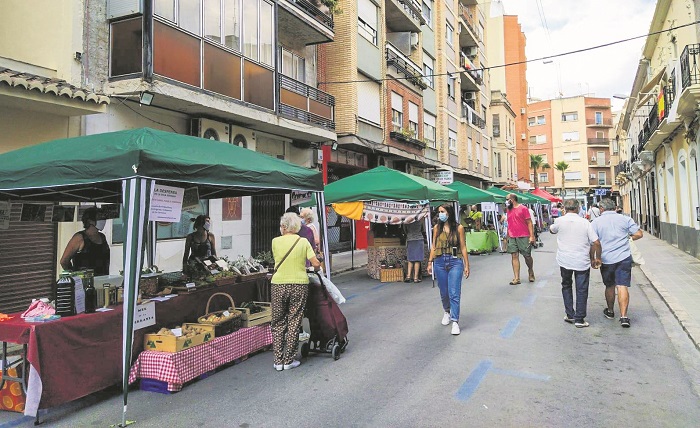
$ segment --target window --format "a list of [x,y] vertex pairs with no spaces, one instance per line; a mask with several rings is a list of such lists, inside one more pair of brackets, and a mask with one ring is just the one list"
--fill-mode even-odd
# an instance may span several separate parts
[[534,126],[536,123],[536,118],[534,117],[529,117],[528,120],[528,126]]
[[597,111],[596,113],[595,111],[595,124],[599,125],[603,123],[603,116],[602,112]]
[[542,153],[538,155],[541,156],[542,162],[544,163],[548,163],[548,155],[546,153]]
[[409,101],[408,105],[409,109],[409,129],[412,133],[412,138],[418,138],[419,133],[418,132],[418,105]]
[[619,152],[619,141],[617,138],[611,140],[612,142],[612,148],[613,154],[618,154]]
[[241,23],[240,4],[238,0],[224,0],[224,45],[235,50],[240,52],[241,48],[240,46],[241,40]]
[[274,29],[273,14],[273,9],[272,4],[262,1],[260,3],[260,62],[269,65],[273,65],[273,55],[274,51],[273,46],[273,33]]
[[200,10],[200,4],[199,0],[193,0],[189,1],[179,1],[178,24],[180,28],[198,35],[202,34],[201,33]]
[[599,139],[604,139],[605,137],[605,133],[602,131],[596,131],[596,138]]
[[606,181],[606,172],[604,171],[599,171],[598,174],[598,185],[603,186],[607,184]]
[[546,135],[536,135],[534,136],[530,136],[529,141],[530,144],[545,144],[546,142]]
[[580,152],[578,151],[572,151],[568,152],[564,152],[564,161],[578,161],[581,159],[580,156]]
[[582,176],[581,171],[565,171],[565,181],[581,181]]
[[392,121],[393,131],[397,132],[401,132],[403,128],[403,97],[395,92],[391,92],[391,101],[392,117]]
[[447,93],[448,97],[454,101],[455,99],[455,80],[457,80],[451,77],[453,76],[448,75],[447,82]]
[[363,82],[357,82],[358,92],[358,116],[363,119],[378,126],[382,122],[381,118],[380,99],[381,101],[380,92],[381,88],[379,84],[373,81],[370,81],[370,78],[362,74],[358,74],[358,80],[366,80]]
[[564,112],[566,113],[562,113],[562,122],[577,121],[578,119],[578,113],[576,112]]
[[483,147],[482,150],[483,167],[488,167],[489,165],[488,147]]
[[492,117],[493,137],[500,137],[500,116],[497,114],[493,114]]
[[204,0],[204,37],[221,44],[221,14],[222,10],[221,5],[221,0]]
[[424,78],[426,83],[430,88],[434,88],[434,59],[431,58],[424,54],[423,57],[424,66],[423,64],[424,73],[425,77]]
[[175,22],[175,0],[154,0],[154,14],[168,21]]
[[426,25],[431,26],[432,22],[432,16],[433,0],[423,0],[422,5],[422,14],[425,19],[426,23]]
[[259,57],[258,46],[259,42],[258,37],[258,20],[257,18],[258,6],[256,1],[248,1],[243,4],[244,27],[243,25],[244,33],[243,37],[244,47],[244,55],[249,58],[257,61]]
[[540,183],[544,182],[548,182],[548,173],[546,172],[542,173],[541,171],[539,174],[539,181]]
[[545,116],[543,115],[539,115],[541,116],[537,116],[537,125],[544,125],[546,123],[545,120]]
[[375,45],[377,45],[377,6],[369,0],[358,0],[358,31],[360,35]]
[[446,42],[449,46],[453,46],[453,38],[454,30],[452,26],[448,23],[446,23],[446,33],[445,38]]
[[563,132],[562,135],[562,139],[566,142],[568,142],[579,141],[580,137],[578,131],[572,131],[570,132]]
[[457,148],[456,146],[457,140],[457,133],[454,131],[450,129],[449,131],[448,129],[448,145],[450,152],[456,152]]
[[424,139],[426,143],[429,147],[436,148],[436,130],[435,126],[436,122],[436,118],[434,115],[424,112],[423,116],[424,122]]
[[305,58],[298,56],[292,52],[282,47],[282,74],[300,82],[305,83]]

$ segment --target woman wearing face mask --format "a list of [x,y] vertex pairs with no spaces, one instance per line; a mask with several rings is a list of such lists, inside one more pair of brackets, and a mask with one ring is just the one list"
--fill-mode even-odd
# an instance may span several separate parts
[[105,236],[101,231],[105,225],[106,220],[97,220],[97,208],[88,208],[83,214],[82,219],[84,230],[76,233],[71,239],[65,249],[60,261],[62,268],[71,271],[89,269],[94,270],[94,276],[109,275],[110,253],[110,249]]
[[438,207],[438,222],[433,228],[433,242],[427,266],[428,273],[432,274],[434,262],[435,275],[439,288],[444,312],[441,324],[447,326],[452,322],[451,334],[460,335],[459,321],[462,273],[465,278],[469,278],[469,264],[464,227],[457,223],[453,206],[446,204]]
[[193,225],[194,231],[186,236],[185,249],[183,257],[183,267],[187,264],[188,260],[194,259],[195,257],[202,258],[206,258],[212,256],[216,256],[216,251],[215,236],[210,232],[211,224],[209,216],[203,215],[199,215],[193,221]]

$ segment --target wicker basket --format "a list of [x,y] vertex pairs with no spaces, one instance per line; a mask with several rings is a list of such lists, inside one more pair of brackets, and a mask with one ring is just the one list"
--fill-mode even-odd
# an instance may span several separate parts
[[[200,324],[207,324],[215,326],[215,336],[220,337],[229,334],[238,330],[243,326],[242,312],[236,309],[234,301],[228,293],[217,292],[217,293],[212,294],[208,300],[205,312],[205,314],[197,319]],[[218,295],[224,296],[228,298],[230,302],[230,308],[226,311],[220,311],[210,312],[210,304],[213,298]],[[223,321],[217,322],[206,321],[208,316],[213,315],[221,316],[224,312],[228,312],[232,316]]]
[[403,281],[403,268],[388,268],[384,269],[380,269],[380,282],[384,283],[387,282],[399,282]]

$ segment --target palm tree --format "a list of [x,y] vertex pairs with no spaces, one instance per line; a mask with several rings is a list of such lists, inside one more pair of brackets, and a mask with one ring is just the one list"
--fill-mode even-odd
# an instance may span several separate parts
[[561,172],[561,176],[562,184],[561,189],[562,187],[562,196],[564,193],[565,173],[565,171],[569,168],[569,164],[568,164],[564,161],[558,161],[554,166],[555,169]]
[[538,169],[549,169],[550,165],[544,161],[542,155],[538,155],[530,154],[530,166],[533,170],[534,174],[534,185],[536,189],[539,187]]

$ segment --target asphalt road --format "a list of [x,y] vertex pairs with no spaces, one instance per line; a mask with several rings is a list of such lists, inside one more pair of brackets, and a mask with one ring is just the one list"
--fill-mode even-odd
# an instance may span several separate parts
[[[438,291],[428,279],[419,284],[383,283],[369,279],[363,270],[340,275],[333,280],[349,300],[342,308],[350,325],[349,347],[337,362],[328,355],[311,355],[297,370],[274,372],[271,352],[262,353],[187,387],[171,396],[135,390],[130,394],[129,417],[143,427],[432,427],[442,426],[501,427],[529,426],[546,427],[576,426],[607,427],[696,427],[700,425],[700,356],[639,270],[633,272],[630,312],[633,327],[623,330],[617,320],[607,320],[602,313],[604,300],[599,271],[592,272],[589,302],[589,328],[578,329],[565,322],[555,255],[555,236],[544,233],[545,246],[534,253],[537,282],[508,286],[512,274],[509,255],[470,256],[472,275],[463,285],[461,316],[462,335],[454,336],[440,322],[442,315]],[[121,396],[108,392],[44,414],[45,426],[106,426],[120,422]],[[0,426],[10,420],[3,413]],[[521,278],[527,278],[524,263]]]

